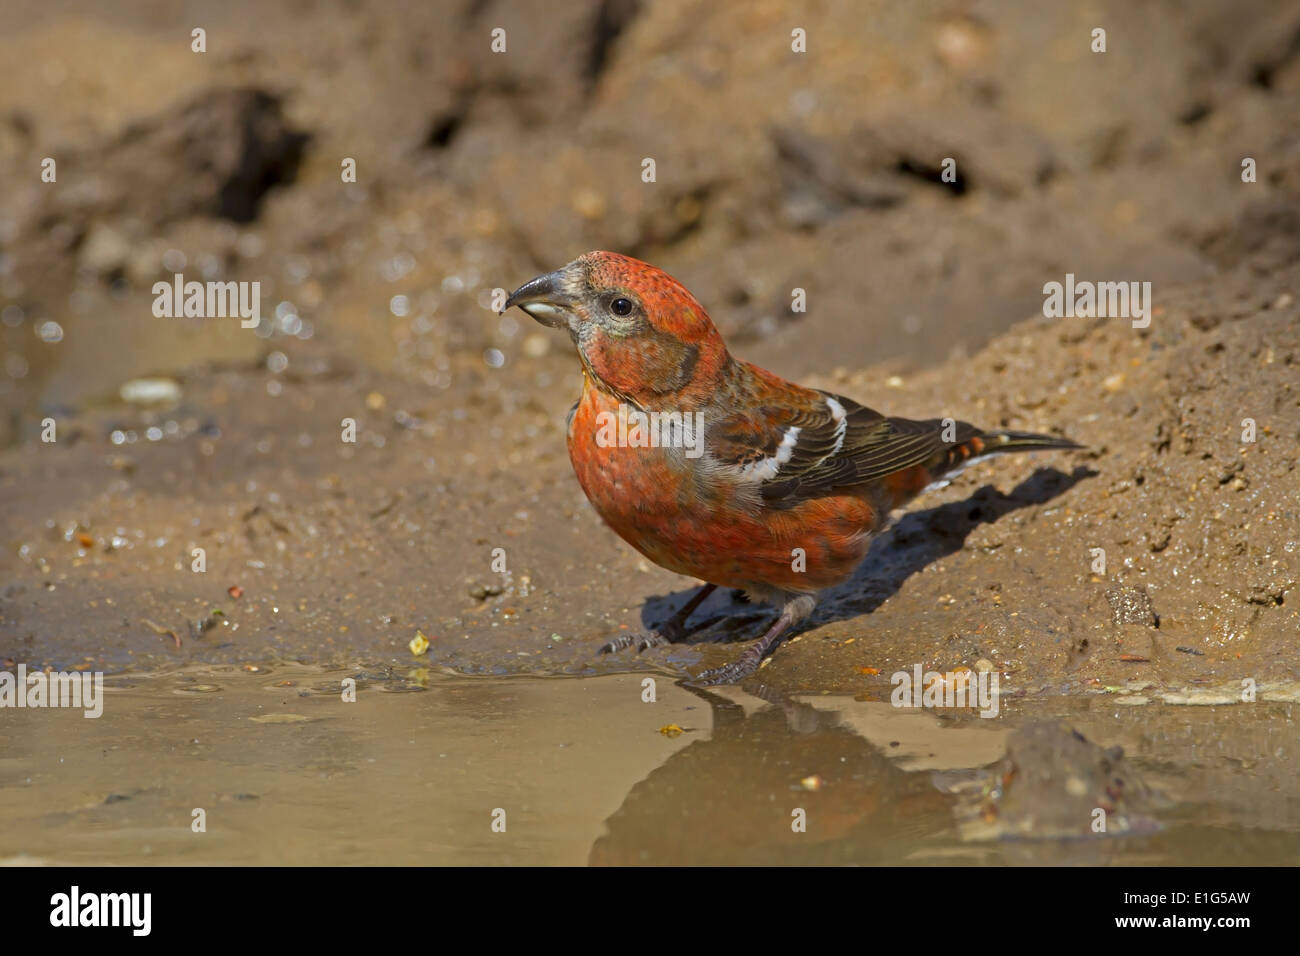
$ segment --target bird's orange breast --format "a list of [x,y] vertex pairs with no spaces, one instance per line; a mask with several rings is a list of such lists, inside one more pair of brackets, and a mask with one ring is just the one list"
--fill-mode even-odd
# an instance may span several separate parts
[[701,459],[687,459],[678,448],[634,447],[609,442],[608,415],[619,415],[619,401],[584,381],[584,391],[569,423],[568,448],[578,481],[597,512],[612,529],[647,558],[668,569],[715,584],[762,593],[774,589],[799,592],[813,592],[846,580],[866,553],[870,533],[880,525],[880,512],[862,495],[835,495],[804,501],[785,509],[759,508],[754,493],[700,465]]

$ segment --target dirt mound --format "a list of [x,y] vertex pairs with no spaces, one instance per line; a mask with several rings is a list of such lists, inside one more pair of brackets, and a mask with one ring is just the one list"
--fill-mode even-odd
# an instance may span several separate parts
[[[1267,256],[1228,264],[1214,279],[1155,292],[1155,316],[1146,330],[1121,319],[1036,319],[1023,323],[968,360],[951,362],[891,388],[870,372],[829,383],[871,404],[904,414],[950,414],[987,424],[1036,429],[1059,427],[1092,450],[1075,459],[993,462],[968,472],[941,496],[949,502],[907,516],[877,545],[854,586],[848,587],[821,613],[846,616],[880,600],[879,579],[895,590],[868,618],[834,623],[816,634],[840,646],[848,635],[859,637],[853,655],[874,666],[920,659],[943,670],[984,658],[1003,663],[1027,691],[1068,685],[1232,681],[1295,676],[1300,505],[1295,449],[1300,441],[1300,245],[1294,232],[1274,232]],[[1258,213],[1251,213],[1237,236],[1248,236]]]

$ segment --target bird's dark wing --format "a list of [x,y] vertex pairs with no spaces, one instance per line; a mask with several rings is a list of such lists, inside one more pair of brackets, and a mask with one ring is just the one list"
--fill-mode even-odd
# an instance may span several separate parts
[[737,468],[744,477],[758,481],[763,501],[775,505],[820,496],[861,485],[920,464],[941,470],[951,456],[957,465],[963,457],[957,449],[984,435],[975,425],[946,419],[916,421],[885,416],[850,399],[820,391],[814,400],[794,406],[760,406],[737,411],[708,429],[708,448],[715,459]]

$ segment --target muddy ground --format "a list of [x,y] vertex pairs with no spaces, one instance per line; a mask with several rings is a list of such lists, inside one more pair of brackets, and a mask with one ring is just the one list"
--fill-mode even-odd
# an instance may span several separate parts
[[[491,309],[491,295],[597,247],[629,252],[675,273],[706,305],[739,356],[893,414],[1069,434],[1089,450],[985,462],[903,514],[859,570],[747,686],[765,695],[838,694],[883,701],[896,669],[995,666],[1007,699],[1114,696],[1130,703],[1239,703],[1245,678],[1288,719],[1300,685],[1300,11],[1278,2],[1072,5],[1025,2],[822,5],[795,17],[780,4],[574,0],[542,5],[467,3],[145,5],[11,2],[0,15],[0,662],[115,671],[282,661],[501,676],[649,671],[679,677],[725,661],[775,613],[718,593],[698,613],[710,625],[686,647],[597,658],[601,642],[664,620],[695,584],[648,564],[600,525],[573,478],[564,446],[563,417],[578,392],[578,365],[564,337]],[[263,324],[154,317],[150,286],[173,275],[261,281]],[[1069,274],[1097,281],[1150,281],[1155,309],[1147,329],[1123,319],[1042,318],[1043,285]],[[159,401],[124,400],[121,386],[144,377],[174,382]],[[1107,53],[1089,51],[1091,29],[1107,28]],[[792,28],[807,29],[808,53],[790,51]],[[42,158],[57,158],[57,183],[40,181]],[[191,52],[193,26],[207,29],[207,53]],[[490,51],[492,28],[506,29],[507,52]],[[807,290],[807,312],[790,311],[793,288]],[[407,646],[419,630],[431,645],[418,659]],[[958,182],[940,181],[947,156],[957,159]],[[641,181],[643,158],[656,159],[657,182]],[[340,440],[343,419],[356,420],[356,444]],[[1258,181],[1242,182],[1243,158],[1255,159]],[[344,159],[356,160],[357,182],[340,181]]]

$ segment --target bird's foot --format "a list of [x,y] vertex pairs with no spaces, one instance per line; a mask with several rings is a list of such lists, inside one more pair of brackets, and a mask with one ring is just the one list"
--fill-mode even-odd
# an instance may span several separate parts
[[747,648],[731,663],[704,671],[692,682],[704,686],[735,683],[755,673],[768,655],[777,647],[795,625],[806,618],[815,606],[815,598],[810,595],[800,595],[787,602],[778,618],[760,638]]
[[704,584],[695,595],[667,621],[657,629],[641,633],[626,633],[608,642],[599,649],[600,654],[614,653],[636,645],[639,652],[684,640],[687,635],[686,622],[694,611],[717,587],[712,584]]

